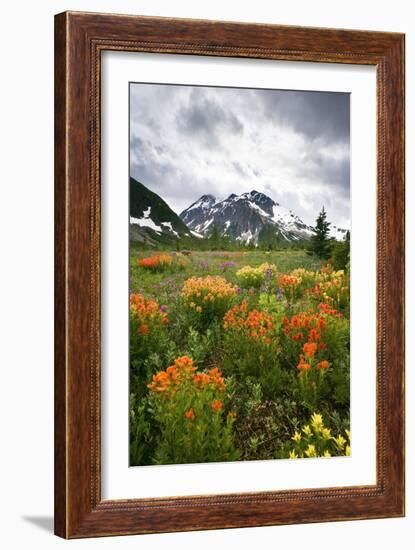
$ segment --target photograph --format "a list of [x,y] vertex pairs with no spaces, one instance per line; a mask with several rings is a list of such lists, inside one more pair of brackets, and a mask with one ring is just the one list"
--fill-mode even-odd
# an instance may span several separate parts
[[240,88],[130,82],[129,87],[129,434],[129,465],[140,466],[282,459],[324,459],[351,455],[350,412],[350,243],[351,229],[350,180],[350,94],[341,92]]

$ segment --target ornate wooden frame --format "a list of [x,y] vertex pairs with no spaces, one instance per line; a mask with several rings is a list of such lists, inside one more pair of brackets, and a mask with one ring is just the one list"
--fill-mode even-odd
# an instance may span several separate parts
[[[192,530],[402,516],[404,512],[404,34],[387,33],[115,15],[65,12],[55,17],[55,534],[67,538]],[[100,55],[103,50],[133,51],[374,65],[377,71],[377,447],[377,485],[336,488],[204,496],[102,501],[100,493],[100,114]]]

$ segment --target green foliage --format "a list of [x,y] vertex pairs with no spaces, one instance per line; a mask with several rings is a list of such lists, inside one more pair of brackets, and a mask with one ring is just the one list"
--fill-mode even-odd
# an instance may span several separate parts
[[[308,256],[304,249],[268,250],[221,250],[221,242],[217,251],[209,252],[183,249],[176,259],[183,259],[185,264],[181,270],[151,271],[139,267],[137,260],[149,255],[142,246],[131,246],[131,290],[146,300],[136,298],[136,312],[131,312],[130,371],[130,461],[131,465],[286,458],[293,447],[292,435],[308,422],[312,412],[319,411],[334,434],[343,433],[348,428],[350,400],[349,350],[349,275],[323,265],[316,255]],[[182,357],[191,357],[202,375],[218,369],[223,373],[226,389],[207,384],[206,393],[191,382],[191,377],[168,398],[166,392],[150,390],[153,380]],[[246,266],[260,275],[260,283],[243,283],[238,272]],[[305,327],[305,317],[324,318],[319,336],[309,334],[314,322]],[[314,339],[325,346],[317,349],[308,357],[302,347]],[[302,357],[311,365],[304,376],[298,367]],[[291,295],[287,288],[295,278],[295,287]],[[215,411],[211,406],[216,399],[222,403]],[[316,367],[321,360],[329,363],[323,368]],[[300,320],[291,328],[291,322],[296,315]],[[177,257],[171,248],[168,254]],[[228,313],[233,310],[235,319]]]
[[332,430],[325,426],[323,418],[321,414],[315,413],[311,416],[310,423],[302,427],[301,431],[296,431],[291,438],[293,442],[290,450],[286,456],[290,458],[309,458],[339,456],[350,456],[350,434],[349,430],[345,430],[344,436],[340,433],[336,436],[332,436]]
[[232,428],[234,421],[234,416],[233,412],[226,413],[226,406],[228,399],[226,392],[226,384],[217,370],[206,373],[195,374],[192,367],[179,370],[179,360],[163,374],[171,376],[171,381],[164,387],[154,379],[152,391],[149,396],[150,407],[159,430],[156,440],[153,462],[157,464],[178,464],[235,460],[239,459],[239,453],[234,445]]
[[348,264],[350,257],[350,233],[351,232],[347,231],[344,241],[336,242],[332,243],[331,256],[331,262],[334,269],[339,270],[344,270],[348,269]]
[[329,228],[331,224],[327,220],[327,214],[323,205],[323,207],[316,220],[316,224],[314,230],[314,235],[311,236],[309,250],[316,255],[321,259],[327,259],[330,257],[331,245],[331,241],[329,237]]

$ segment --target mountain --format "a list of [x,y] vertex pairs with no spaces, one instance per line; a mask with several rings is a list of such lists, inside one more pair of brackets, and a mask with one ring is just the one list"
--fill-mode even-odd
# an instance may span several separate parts
[[159,195],[151,191],[141,183],[131,177],[130,180],[130,236],[132,241],[144,242],[155,247],[159,243],[170,244],[174,243],[178,238],[191,236],[191,232],[184,222],[180,218]]
[[[279,204],[263,193],[254,190],[240,195],[231,194],[225,200],[219,201],[212,195],[204,195],[182,212],[180,217],[190,229],[204,236],[209,236],[215,226],[221,235],[228,237],[233,240],[238,240],[247,244],[264,245],[278,241],[295,241],[308,240],[313,234],[313,227],[307,225],[296,215],[290,210]],[[331,236],[339,240],[345,237],[346,230],[331,226]]]

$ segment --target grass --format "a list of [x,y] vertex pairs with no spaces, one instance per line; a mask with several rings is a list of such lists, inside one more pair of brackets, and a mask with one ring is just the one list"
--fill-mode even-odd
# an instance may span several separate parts
[[165,303],[169,302],[169,296],[177,292],[185,280],[193,276],[220,275],[226,274],[226,279],[230,282],[237,284],[236,271],[247,264],[254,267],[266,262],[276,265],[279,271],[285,273],[300,267],[310,270],[317,270],[321,268],[321,262],[318,258],[308,255],[304,250],[266,251],[245,251],[239,252],[217,251],[204,251],[192,252],[190,256],[186,257],[186,266],[182,271],[171,273],[167,272],[155,273],[142,269],[138,265],[138,260],[155,254],[158,252],[143,252],[132,248],[130,256],[130,291],[142,293],[147,297],[157,297],[160,301],[163,297]]

